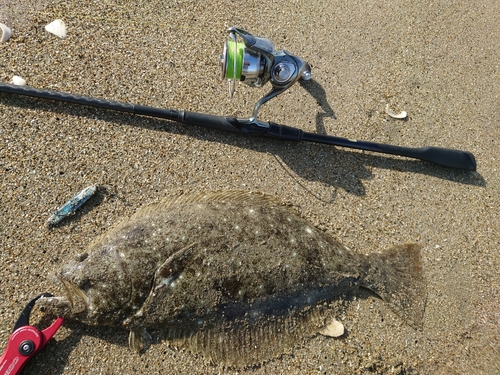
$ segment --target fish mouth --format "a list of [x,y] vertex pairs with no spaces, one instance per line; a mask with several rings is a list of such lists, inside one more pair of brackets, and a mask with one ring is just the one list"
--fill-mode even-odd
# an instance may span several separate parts
[[81,313],[90,308],[91,304],[91,300],[84,291],[78,288],[70,282],[62,279],[61,277],[58,277],[60,281],[64,287],[66,291],[67,296],[71,306],[72,312],[75,314]]

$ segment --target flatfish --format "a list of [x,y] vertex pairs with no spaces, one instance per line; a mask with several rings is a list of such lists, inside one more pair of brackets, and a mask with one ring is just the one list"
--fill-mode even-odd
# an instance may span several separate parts
[[305,220],[292,208],[263,193],[240,191],[217,191],[177,195],[141,209],[90,244],[88,251],[58,270],[56,275],[66,290],[67,296],[40,299],[39,304],[45,312],[92,325],[116,326],[130,331],[129,344],[132,349],[141,351],[147,348],[151,340],[148,330],[160,333],[163,339],[171,340],[173,345],[201,354],[212,363],[230,366],[244,366],[257,364],[282,354],[322,329],[335,312],[329,311],[329,303],[357,292],[361,288],[369,289],[387,303],[396,314],[413,327],[421,328],[425,306],[426,293],[419,245],[413,244],[396,246],[384,252],[365,255],[355,253]]

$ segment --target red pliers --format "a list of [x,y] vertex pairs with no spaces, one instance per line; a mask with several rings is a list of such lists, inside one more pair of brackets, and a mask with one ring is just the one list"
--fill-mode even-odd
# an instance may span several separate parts
[[59,317],[52,325],[42,331],[35,327],[29,325],[29,316],[37,300],[42,297],[52,297],[52,294],[44,293],[36,297],[29,302],[22,312],[14,327],[13,332],[10,337],[5,351],[0,359],[0,375],[18,375],[29,360],[39,351],[44,347],[60,327],[65,319]]

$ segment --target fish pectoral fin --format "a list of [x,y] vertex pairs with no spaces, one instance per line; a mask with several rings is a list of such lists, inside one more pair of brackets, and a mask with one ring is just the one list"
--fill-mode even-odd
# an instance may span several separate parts
[[129,334],[129,338],[128,340],[129,344],[129,348],[137,353],[143,352],[149,348],[152,338],[145,328],[136,328],[131,330]]
[[156,289],[160,288],[165,285],[167,285],[174,281],[175,279],[194,258],[196,254],[195,249],[196,242],[195,242],[179,250],[169,257],[157,270],[155,274],[154,285]]
[[322,335],[329,337],[339,337],[343,335],[344,333],[344,328],[343,324],[335,319],[332,319],[332,322],[324,326],[319,332]]

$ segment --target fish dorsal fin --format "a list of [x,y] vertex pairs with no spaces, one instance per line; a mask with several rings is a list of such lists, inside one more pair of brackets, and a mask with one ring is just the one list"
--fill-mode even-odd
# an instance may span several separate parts
[[206,191],[168,196],[159,202],[147,206],[137,211],[132,217],[147,215],[153,212],[181,205],[201,203],[220,203],[229,201],[236,204],[240,203],[249,202],[272,205],[283,205],[278,199],[270,195],[260,192],[256,192],[240,190],[222,190],[220,191]]
[[89,246],[90,248],[102,242],[107,237],[112,237],[113,233],[126,227],[133,223],[163,210],[167,210],[171,208],[189,204],[198,204],[210,202],[217,203],[230,202],[234,204],[249,202],[257,204],[266,205],[283,206],[283,204],[275,197],[265,193],[240,190],[222,190],[218,191],[203,191],[191,193],[180,193],[171,195],[164,198],[158,202],[150,204],[138,209],[133,215],[115,224],[112,229],[93,240]]

